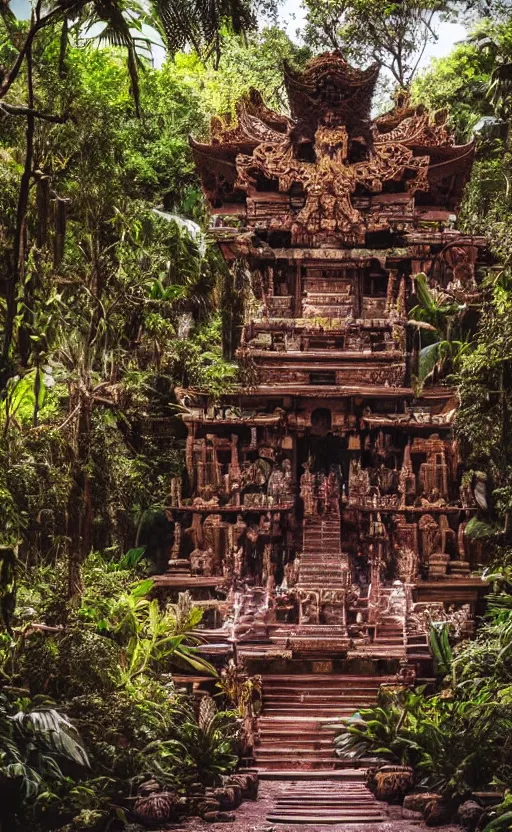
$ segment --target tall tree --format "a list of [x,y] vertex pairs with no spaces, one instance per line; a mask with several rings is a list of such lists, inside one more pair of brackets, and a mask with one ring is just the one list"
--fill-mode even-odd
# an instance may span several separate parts
[[305,38],[314,48],[339,49],[354,62],[366,64],[375,60],[388,70],[395,81],[403,88],[409,85],[417,69],[429,41],[437,37],[435,26],[436,14],[447,9],[446,0],[400,0],[393,2],[378,0],[305,0],[307,12]]
[[[160,30],[171,53],[190,43],[202,56],[220,58],[221,30],[242,34],[255,27],[256,21],[250,0],[215,0],[205,3],[200,0],[154,0],[145,6],[136,0],[125,3],[120,0],[72,0],[68,3],[48,3],[37,0],[28,25],[16,20],[8,2],[0,4],[0,36],[7,67],[0,82],[0,110],[9,116],[25,119],[25,155],[20,183],[12,250],[10,254],[10,273],[6,281],[6,309],[0,370],[5,379],[12,350],[18,299],[21,290],[21,304],[26,300],[25,264],[29,247],[27,237],[27,211],[29,192],[38,179],[34,164],[34,135],[36,121],[63,122],[67,117],[67,113],[38,110],[35,105],[33,62],[34,49],[41,49],[41,40],[46,32],[60,33],[60,48],[55,57],[58,74],[64,76],[70,29],[74,27],[77,37],[99,24],[102,28],[98,37],[99,41],[125,49],[135,111],[140,116],[139,70],[149,52],[150,42],[142,33],[143,26],[151,24]],[[22,332],[20,358],[26,366],[30,350],[29,320],[25,311]],[[21,104],[18,80],[23,80],[25,88]]]

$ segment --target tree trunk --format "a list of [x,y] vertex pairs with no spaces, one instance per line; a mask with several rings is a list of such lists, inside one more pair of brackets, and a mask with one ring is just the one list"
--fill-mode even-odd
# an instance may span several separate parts
[[[91,399],[86,389],[82,387],[77,392],[79,403],[75,456],[72,467],[72,481],[68,501],[67,518],[68,558],[68,598],[79,597],[83,591],[83,587],[81,571],[82,563],[90,552],[92,543],[92,509],[90,483],[87,468],[90,456],[91,442]],[[70,407],[75,407],[76,396],[72,396]]]
[[[32,172],[35,123],[35,118],[33,114],[26,114],[26,143],[24,169],[21,179],[18,199],[16,225],[13,252],[13,272],[6,290],[6,313],[2,355],[4,367],[7,363],[12,343],[14,322],[16,313],[16,298],[18,288],[24,277],[26,252],[26,221]],[[32,77],[32,57],[30,44],[26,54],[27,70],[28,108],[33,108],[34,103]],[[20,337],[20,347],[22,347],[22,359],[28,359],[28,354],[30,350],[30,339],[21,326]]]

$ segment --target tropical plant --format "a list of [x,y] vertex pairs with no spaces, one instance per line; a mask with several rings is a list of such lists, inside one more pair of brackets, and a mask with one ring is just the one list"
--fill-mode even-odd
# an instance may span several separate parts
[[92,598],[85,598],[79,613],[86,620],[94,623],[98,631],[113,638],[123,647],[124,664],[120,671],[120,685],[126,684],[137,677],[158,669],[163,670],[172,664],[192,668],[197,671],[217,676],[214,667],[197,653],[197,646],[202,640],[194,631],[202,617],[201,609],[193,606],[188,593],[180,593],[178,603],[169,605],[162,610],[157,599],[148,598],[153,586],[153,579],[145,579],[117,597],[105,599],[99,602]]
[[449,639],[449,629],[447,623],[442,621],[438,622],[431,621],[429,629],[429,645],[434,663],[434,668],[436,675],[445,676],[450,672],[452,660],[452,651]]
[[176,718],[174,736],[160,745],[158,752],[162,759],[174,766],[180,774],[180,779],[190,783],[198,781],[211,786],[220,783],[221,776],[233,771],[238,762],[236,747],[240,731],[240,727],[233,712],[218,710],[212,697],[202,696],[197,718],[191,705],[185,702],[178,704],[175,713]]
[[493,811],[493,815],[497,815],[484,827],[483,832],[507,832],[510,830],[512,823],[512,794],[509,792],[505,797],[502,803],[495,807]]
[[382,704],[370,709],[365,709],[353,717],[342,721],[339,735],[335,741],[337,754],[351,760],[374,755],[384,760],[408,765],[414,769],[419,783],[442,793],[451,799],[462,799],[474,789],[488,787],[495,777],[508,776],[511,760],[509,750],[503,748],[502,737],[506,736],[512,725],[508,697],[496,699],[491,689],[483,689],[468,698],[466,693],[447,690],[434,696],[426,696],[424,689],[391,691]]
[[[409,323],[417,328],[420,345],[418,367],[418,380],[421,386],[427,381],[457,370],[463,358],[471,348],[471,342],[464,332],[463,321],[466,305],[458,302],[444,293],[429,287],[427,277],[423,272],[415,276],[415,285],[418,304],[412,308],[409,314]],[[422,341],[427,343],[421,347]]]
[[42,697],[35,698],[32,702],[25,700],[21,701],[19,710],[14,710],[12,705],[5,695],[0,694],[0,727],[1,741],[0,764],[0,777],[12,782],[14,789],[19,788],[25,800],[34,800],[41,792],[52,784],[65,779],[61,766],[65,760],[86,768],[90,766],[88,756],[76,729],[68,718]]
[[221,671],[217,683],[222,693],[226,698],[229,704],[235,707],[240,717],[251,716],[254,712],[254,704],[258,707],[257,703],[261,697],[262,687],[262,680],[260,676],[249,676],[248,672],[243,664],[236,664],[231,658],[226,665]]

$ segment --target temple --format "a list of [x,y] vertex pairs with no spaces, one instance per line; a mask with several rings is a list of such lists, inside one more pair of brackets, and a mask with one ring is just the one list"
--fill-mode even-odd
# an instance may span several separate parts
[[[426,273],[430,287],[454,300],[478,299],[477,266],[485,260],[485,239],[455,231],[456,212],[473,162],[474,144],[455,146],[445,111],[430,112],[400,91],[391,110],[373,119],[370,106],[379,68],[352,69],[338,52],[312,59],[301,73],[284,67],[290,114],[272,112],[255,89],[238,102],[235,118],[215,117],[208,142],[191,141],[194,158],[212,213],[212,234],[231,267],[244,302],[244,319],[237,335],[240,382],[216,401],[198,389],[178,391],[186,429],[186,478],[173,480],[170,507],[175,525],[168,571],[156,579],[161,592],[174,593],[187,588],[205,609],[205,654],[214,659],[232,654],[264,678],[260,741],[255,753],[260,769],[335,766],[334,755],[306,719],[346,713],[373,700],[379,684],[398,679],[427,679],[433,674],[426,632],[432,620],[450,620],[461,636],[471,634],[484,583],[474,574],[483,559],[479,546],[463,533],[478,506],[451,431],[457,405],[456,392],[446,383],[431,384],[420,390],[416,381],[419,331],[408,323],[408,312],[416,302],[415,275]],[[298,740],[296,716],[305,720]]]

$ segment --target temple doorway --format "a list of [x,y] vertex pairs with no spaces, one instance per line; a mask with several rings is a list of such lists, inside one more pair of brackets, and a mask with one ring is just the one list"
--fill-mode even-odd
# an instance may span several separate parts
[[337,514],[340,499],[348,483],[349,467],[348,449],[345,438],[332,431],[332,413],[327,407],[319,407],[311,412],[310,423],[303,436],[297,439],[297,481],[303,482],[302,477],[306,471],[310,481],[311,505],[303,507],[306,515],[311,512],[322,515],[335,508]]
[[306,429],[305,434],[297,439],[297,445],[298,481],[303,472],[305,463],[308,463],[312,473],[327,475],[333,470],[337,472],[341,483],[348,482],[349,464],[347,445],[345,438],[340,436],[332,431],[332,418],[331,411],[324,407],[319,407],[311,413],[310,426]]

